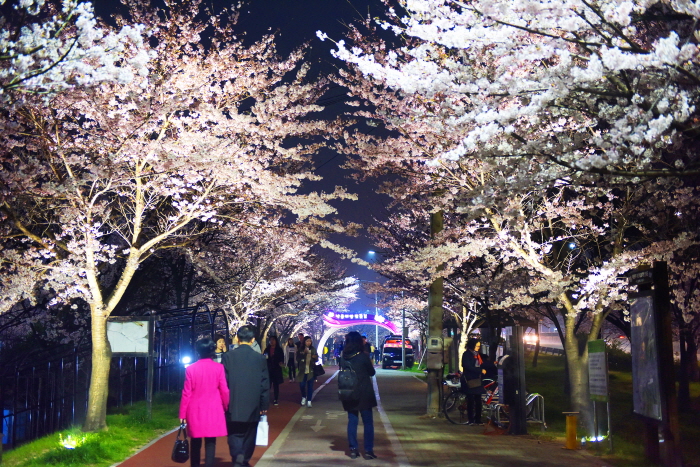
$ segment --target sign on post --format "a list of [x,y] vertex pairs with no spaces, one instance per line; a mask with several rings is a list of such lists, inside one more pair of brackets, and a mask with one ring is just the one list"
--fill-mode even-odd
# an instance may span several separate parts
[[638,414],[656,420],[662,421],[662,405],[660,377],[658,357],[658,344],[656,330],[655,314],[653,297],[651,293],[645,293],[633,298],[630,305],[631,325],[631,346],[633,378],[633,411]]
[[107,321],[107,335],[111,348],[113,354],[142,355],[148,355],[150,338],[149,331],[149,327],[150,321],[145,320],[143,321]]
[[608,373],[605,343],[602,339],[588,342],[588,355],[589,385],[590,399],[594,401],[603,402],[608,402],[609,395],[608,388]]
[[126,355],[147,357],[147,386],[146,391],[147,413],[149,420],[152,414],[154,368],[154,353],[153,342],[155,330],[155,320],[153,316],[128,316],[126,317],[109,317],[107,323],[107,339],[110,345],[113,355]]

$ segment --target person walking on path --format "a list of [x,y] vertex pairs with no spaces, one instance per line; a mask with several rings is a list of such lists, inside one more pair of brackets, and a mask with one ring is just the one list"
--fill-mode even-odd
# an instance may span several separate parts
[[287,344],[285,353],[286,363],[288,370],[289,381],[292,382],[296,379],[296,355],[297,347],[292,338],[288,338]]
[[214,339],[216,346],[215,353],[213,357],[213,360],[219,363],[221,363],[223,355],[227,351],[227,347],[226,338],[221,334],[215,334]]
[[186,423],[191,442],[190,466],[195,467],[200,465],[202,441],[204,438],[205,452],[205,467],[212,467],[214,463],[216,437],[227,435],[225,412],[229,405],[229,392],[223,366],[213,361],[216,345],[211,338],[203,338],[196,342],[195,347],[199,360],[186,368],[179,414],[181,424]]
[[363,438],[365,454],[364,459],[376,459],[377,457],[373,451],[374,441],[373,408],[378,406],[374,391],[371,378],[376,372],[368,354],[364,350],[363,337],[357,332],[353,331],[346,335],[344,348],[341,357],[340,365],[341,371],[347,363],[357,375],[358,395],[358,400],[343,400],[343,408],[348,414],[347,433],[351,459],[356,459],[359,455],[359,450],[357,436],[357,431],[359,423],[359,417],[361,416],[364,428],[364,434]]
[[301,406],[306,405],[311,408],[312,404],[311,401],[313,393],[313,385],[315,380],[314,371],[314,366],[318,360],[318,354],[316,349],[312,344],[312,338],[306,335],[303,340],[297,355],[298,368],[300,384],[300,388],[302,395]]
[[304,340],[304,333],[300,332],[297,335],[296,341],[295,343],[297,347],[297,353],[301,350],[303,350]]
[[481,368],[482,360],[479,350],[481,344],[476,338],[470,338],[467,342],[467,348],[464,352],[461,361],[463,370],[462,379],[462,391],[466,394],[467,402],[468,425],[483,425],[481,418],[482,407],[481,396],[485,391],[482,385],[482,374],[486,374],[486,370]]
[[248,466],[254,451],[258,423],[261,415],[266,414],[269,406],[269,392],[270,384],[267,363],[265,357],[253,349],[254,333],[252,327],[245,325],[238,330],[237,337],[239,346],[235,349],[226,353],[222,360],[230,393],[230,400],[227,415],[228,440],[229,450],[235,467]]
[[263,353],[267,360],[267,364],[270,381],[273,388],[273,404],[278,406],[279,392],[279,386],[284,380],[282,369],[284,366],[284,351],[278,344],[277,336],[271,336],[269,339],[269,344]]

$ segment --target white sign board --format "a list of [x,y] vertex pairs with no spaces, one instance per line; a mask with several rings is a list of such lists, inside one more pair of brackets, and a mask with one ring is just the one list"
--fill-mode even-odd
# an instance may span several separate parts
[[588,343],[588,350],[589,388],[591,400],[606,402],[608,401],[608,372],[605,348],[605,344],[603,340],[596,340]]
[[107,321],[107,335],[113,353],[137,353],[148,354],[149,346],[149,321],[131,321],[127,322]]

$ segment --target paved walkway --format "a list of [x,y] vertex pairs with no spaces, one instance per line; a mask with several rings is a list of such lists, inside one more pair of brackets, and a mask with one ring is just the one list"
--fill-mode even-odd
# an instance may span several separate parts
[[[286,466],[393,466],[408,467],[431,466],[558,466],[583,467],[608,465],[586,452],[564,450],[562,443],[542,442],[528,436],[485,436],[483,427],[453,425],[443,419],[425,417],[427,384],[410,374],[393,370],[377,370],[376,387],[380,406],[374,414],[375,436],[375,452],[379,458],[374,460],[357,459],[353,460],[348,457],[346,434],[347,417],[335,392],[334,368],[327,368],[327,374],[318,382],[312,408],[299,406],[300,394],[297,384],[284,383],[281,388],[280,407],[271,407],[269,414],[271,445],[265,448],[258,447],[251,463],[257,467]],[[175,436],[172,432],[119,465],[123,467],[178,467],[169,458]],[[217,443],[217,467],[231,466],[225,438],[218,438]],[[357,436],[362,447],[362,423]]]

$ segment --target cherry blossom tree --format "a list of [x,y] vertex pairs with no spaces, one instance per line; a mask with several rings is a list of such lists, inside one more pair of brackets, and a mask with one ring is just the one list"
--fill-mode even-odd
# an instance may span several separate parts
[[[619,276],[642,261],[667,260],[696,243],[698,234],[673,222],[679,212],[697,212],[693,185],[673,179],[653,181],[653,177],[681,175],[687,178],[697,174],[697,158],[691,149],[696,139],[697,59],[694,3],[653,3],[611,2],[548,4],[537,2],[471,2],[418,0],[399,2],[408,14],[392,12],[395,20],[380,25],[401,37],[403,47],[391,47],[371,25],[367,32],[351,29],[350,45],[338,40],[335,55],[353,66],[342,76],[351,93],[368,106],[357,113],[386,131],[386,139],[359,130],[347,139],[360,155],[348,165],[365,172],[358,177],[393,175],[379,187],[399,204],[423,206],[428,212],[440,211],[460,217],[461,221],[394,265],[406,273],[448,277],[473,258],[494,258],[521,277],[493,307],[509,310],[537,309],[539,305],[552,306],[563,317],[562,340],[567,353],[573,410],[581,411],[586,425],[591,422],[586,383],[587,354],[578,341],[595,339],[607,313],[625,306],[626,283]],[[589,318],[585,327],[580,326],[582,316]]]
[[[560,327],[568,365],[570,394],[573,409],[580,412],[586,426],[592,421],[587,390],[587,349],[579,342],[596,339],[607,314],[614,310],[626,308],[627,283],[622,276],[641,262],[668,261],[676,254],[697,244],[697,232],[687,230],[678,221],[678,213],[699,212],[696,189],[673,190],[670,181],[653,183],[637,187],[631,185],[614,188],[590,187],[551,187],[544,193],[533,192],[527,196],[513,196],[508,210],[486,210],[483,217],[451,226],[447,222],[444,236],[397,262],[394,267],[401,268],[405,273],[430,271],[430,277],[441,273],[449,283],[470,256],[487,258],[490,264],[502,263],[511,274],[501,274],[508,279],[502,283],[498,294],[491,297],[490,308],[514,311],[533,309],[547,303],[558,311],[551,314]],[[482,281],[494,277],[481,270]]]
[[231,333],[235,332],[240,326],[253,321],[260,325],[263,340],[279,320],[295,322],[305,321],[310,316],[317,317],[328,308],[343,309],[356,298],[356,287],[353,280],[345,277],[345,272],[326,258],[313,252],[314,243],[290,226],[268,220],[266,227],[222,227],[215,237],[196,249],[189,249],[189,257],[199,276],[208,280],[203,286],[193,292],[193,300],[203,301],[223,310],[227,314]]
[[[467,1],[407,0],[398,2],[401,8],[388,10],[393,18],[379,24],[404,40],[404,47],[366,47],[367,36],[350,36],[351,44],[339,39],[335,56],[356,66],[363,74],[407,95],[417,95],[430,104],[427,115],[424,107],[417,108],[413,118],[435,118],[435,125],[460,135],[457,144],[438,149],[433,162],[468,160],[475,157],[486,162],[509,183],[549,180],[586,172],[631,176],[698,175],[698,158],[691,148],[697,144],[698,93],[700,82],[697,29],[700,10],[693,1],[569,1],[562,3],[544,3],[534,0],[507,1],[475,0]],[[512,170],[517,165],[530,170],[524,172]]]
[[[106,82],[126,83],[135,82],[143,86],[147,84],[149,54],[144,41],[144,26],[139,24],[128,24],[117,30],[99,25],[94,15],[91,3],[68,0],[46,4],[44,0],[29,0],[9,3],[6,8],[6,14],[0,18],[0,100],[4,105],[21,103],[27,96],[38,95],[48,96],[73,87],[87,87]],[[125,60],[129,66],[123,66]]]
[[122,60],[115,63],[126,75],[141,76],[145,65],[149,74],[141,79],[93,82],[93,87],[74,86],[52,96],[44,103],[27,102],[2,109],[0,218],[4,235],[2,265],[3,281],[0,308],[6,309],[24,299],[31,300],[35,290],[51,290],[54,305],[81,298],[89,304],[92,335],[92,370],[85,430],[97,430],[105,428],[107,385],[111,352],[106,336],[106,320],[119,303],[140,264],[160,249],[186,245],[189,238],[225,224],[262,225],[270,209],[282,209],[299,222],[335,212],[326,200],[348,196],[341,188],[330,194],[298,192],[304,181],[315,180],[310,157],[325,143],[313,139],[320,134],[330,140],[342,130],[341,122],[320,120],[315,114],[323,109],[314,103],[326,88],[326,81],[309,82],[301,48],[283,59],[276,54],[272,35],[246,47],[236,36],[235,16],[211,15],[202,20],[200,1],[174,2],[161,11],[139,2],[129,4],[130,19],[118,18],[118,25],[143,24],[136,31],[149,35],[148,63],[140,63],[141,51],[135,47],[124,47]]

